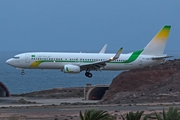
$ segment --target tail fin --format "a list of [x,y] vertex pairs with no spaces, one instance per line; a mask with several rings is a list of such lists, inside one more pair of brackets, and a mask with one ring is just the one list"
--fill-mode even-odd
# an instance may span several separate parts
[[160,56],[158,55],[163,55],[164,50],[166,45],[166,41],[167,41],[171,26],[164,26],[156,35],[151,41],[147,44],[142,53],[142,55],[155,55]]

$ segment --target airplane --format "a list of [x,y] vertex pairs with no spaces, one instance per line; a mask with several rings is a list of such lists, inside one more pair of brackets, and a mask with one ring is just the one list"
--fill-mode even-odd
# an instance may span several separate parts
[[55,69],[60,70],[65,73],[79,73],[83,71],[85,71],[85,76],[91,78],[93,74],[89,71],[114,70],[128,70],[137,68],[141,68],[146,66],[150,66],[161,63],[162,62],[167,58],[172,57],[173,56],[167,56],[167,54],[163,54],[166,44],[170,30],[171,26],[167,25],[165,25],[143,49],[126,54],[121,54],[123,48],[120,48],[116,54],[105,53],[105,52],[107,45],[105,45],[99,53],[84,53],[56,52],[32,52],[24,53],[16,55],[12,58],[8,59],[6,62],[7,64],[16,68],[22,70],[21,74],[24,75],[24,69]]

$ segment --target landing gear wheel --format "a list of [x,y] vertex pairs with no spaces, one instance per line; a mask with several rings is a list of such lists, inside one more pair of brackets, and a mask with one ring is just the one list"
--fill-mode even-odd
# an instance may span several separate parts
[[89,73],[88,76],[90,79],[92,77],[92,73]]
[[92,77],[92,73],[88,72],[87,73],[86,71],[85,76],[91,78]]
[[89,72],[85,72],[85,76],[88,77]]
[[25,74],[23,70],[21,73],[21,75],[24,75]]

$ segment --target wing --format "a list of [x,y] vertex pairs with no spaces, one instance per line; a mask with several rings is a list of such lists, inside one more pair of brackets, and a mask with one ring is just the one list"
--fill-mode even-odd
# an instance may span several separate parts
[[104,54],[106,50],[107,46],[107,45],[106,43],[99,53],[102,54]]
[[122,49],[124,48],[120,48],[118,52],[117,52],[115,56],[107,60],[101,61],[97,61],[92,63],[82,64],[80,66],[81,70],[98,70],[96,71],[101,70],[101,67],[102,69],[105,65],[106,67],[106,62],[108,62],[118,59],[121,53],[122,53]]

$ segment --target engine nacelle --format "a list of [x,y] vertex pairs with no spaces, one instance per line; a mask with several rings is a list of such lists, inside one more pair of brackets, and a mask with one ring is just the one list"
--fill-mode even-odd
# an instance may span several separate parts
[[80,73],[80,67],[76,65],[64,65],[64,73]]

